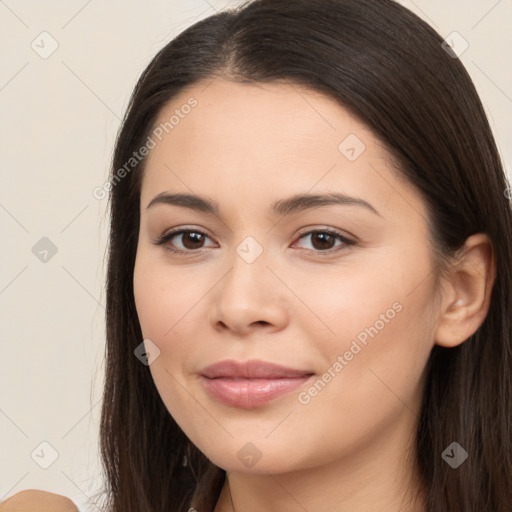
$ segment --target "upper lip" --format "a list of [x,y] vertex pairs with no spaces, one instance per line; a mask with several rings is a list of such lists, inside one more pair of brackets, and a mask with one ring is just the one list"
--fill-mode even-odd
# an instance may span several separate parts
[[298,369],[288,368],[274,363],[257,360],[251,360],[243,362],[239,362],[234,360],[224,360],[201,369],[200,374],[208,378],[216,378],[220,377],[231,378],[262,379],[293,378],[308,376],[314,374],[311,371]]

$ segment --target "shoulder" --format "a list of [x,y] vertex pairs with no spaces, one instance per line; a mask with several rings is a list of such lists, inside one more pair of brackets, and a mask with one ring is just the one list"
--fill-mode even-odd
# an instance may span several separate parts
[[80,512],[75,504],[68,498],[64,496],[36,489],[28,489],[19,492],[6,500],[0,503],[0,512]]

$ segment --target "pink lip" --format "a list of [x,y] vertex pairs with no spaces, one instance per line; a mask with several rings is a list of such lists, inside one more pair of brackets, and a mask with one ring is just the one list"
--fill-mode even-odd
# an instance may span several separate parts
[[212,397],[226,404],[242,408],[252,408],[265,404],[283,394],[293,390],[308,380],[313,375],[311,371],[288,368],[272,363],[256,360],[239,363],[233,360],[225,360],[207,367],[200,371],[202,384]]

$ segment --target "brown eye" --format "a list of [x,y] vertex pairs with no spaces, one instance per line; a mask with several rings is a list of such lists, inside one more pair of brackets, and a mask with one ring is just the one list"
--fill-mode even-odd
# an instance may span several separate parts
[[205,240],[210,238],[206,234],[198,230],[188,229],[181,229],[166,233],[153,242],[156,245],[163,245],[168,251],[180,253],[193,252],[201,249],[205,247]]
[[[338,250],[337,247],[341,248],[355,244],[356,242],[345,237],[338,232],[327,230],[317,230],[308,232],[300,236],[300,240],[310,238],[311,242],[310,244],[313,250],[317,252],[333,252]],[[340,242],[336,246],[336,241]]]

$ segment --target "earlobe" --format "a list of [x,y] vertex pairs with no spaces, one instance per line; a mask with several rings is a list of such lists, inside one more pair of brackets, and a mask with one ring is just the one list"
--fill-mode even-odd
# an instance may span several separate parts
[[434,339],[437,345],[451,348],[461,344],[474,334],[484,321],[489,309],[492,290],[496,277],[496,267],[495,254],[490,237],[484,233],[479,233],[468,237],[464,246],[459,252],[457,264],[452,268],[450,276],[445,284],[449,291],[443,299],[439,314],[439,319]]

